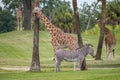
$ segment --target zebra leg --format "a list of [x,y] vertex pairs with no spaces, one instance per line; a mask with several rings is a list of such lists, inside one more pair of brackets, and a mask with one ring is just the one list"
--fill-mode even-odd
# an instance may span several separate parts
[[76,69],[76,64],[77,63],[73,62],[74,72]]
[[84,58],[80,58],[82,59],[79,59],[79,70],[81,70],[82,65]]
[[61,61],[56,61],[56,72],[60,72],[60,67]]

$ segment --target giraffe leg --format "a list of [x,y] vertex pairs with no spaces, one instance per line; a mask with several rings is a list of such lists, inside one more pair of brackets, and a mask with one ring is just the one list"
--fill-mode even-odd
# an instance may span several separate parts
[[114,56],[115,53],[114,54],[115,51],[113,48],[110,53],[110,57],[112,61],[115,57],[115,54]]
[[17,18],[17,31],[19,31],[19,20]]
[[111,50],[113,51],[111,51],[113,60],[115,57],[115,45],[113,43],[112,48]]
[[52,56],[54,56],[52,60],[55,61],[55,52],[57,49],[57,43],[55,39],[53,38],[51,42],[52,45],[54,50],[54,55]]
[[115,49],[112,50],[113,54],[113,58],[115,58]]
[[20,19],[20,31],[22,31],[22,19]]
[[20,31],[20,19],[19,17],[18,24],[18,31]]
[[114,46],[112,44],[109,49],[109,51],[110,59],[113,60],[114,56]]
[[107,45],[106,46],[106,59],[108,59],[109,53],[109,49]]

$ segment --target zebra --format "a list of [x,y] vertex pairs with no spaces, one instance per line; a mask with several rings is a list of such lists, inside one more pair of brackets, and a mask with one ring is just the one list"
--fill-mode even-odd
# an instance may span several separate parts
[[92,56],[95,57],[93,46],[89,44],[83,46],[80,48],[75,49],[77,50],[66,50],[62,49],[56,50],[55,54],[55,58],[56,62],[55,65],[56,69],[55,70],[56,72],[60,72],[60,65],[63,60],[67,61],[76,62],[76,60],[79,64],[79,70],[81,70],[82,63],[84,59],[88,53]]

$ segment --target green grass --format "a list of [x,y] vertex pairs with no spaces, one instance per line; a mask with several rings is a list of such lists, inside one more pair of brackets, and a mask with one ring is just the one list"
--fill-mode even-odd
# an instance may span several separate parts
[[[87,60],[87,64],[88,70],[86,71],[73,71],[73,63],[67,62],[64,61],[61,65],[61,72],[59,73],[55,73],[54,70],[54,61],[52,61],[53,53],[53,49],[51,43],[51,37],[49,33],[48,32],[40,31],[39,42],[39,50],[41,66],[41,72],[30,72],[10,70],[5,70],[1,69],[1,67],[8,67],[25,66],[29,66],[31,65],[31,61],[33,48],[33,31],[24,31],[20,32],[14,31],[12,32],[11,32],[0,34],[0,76],[0,80],[97,80],[119,80],[120,76],[120,60],[120,40],[119,35],[120,37],[120,33],[119,33],[115,36],[117,36],[116,55],[115,53],[116,57],[114,60],[106,60],[105,57],[105,46],[103,46],[102,56],[102,60],[98,61],[95,61],[92,57],[88,55],[86,59]],[[95,52],[97,50],[97,46],[99,38],[99,35],[91,34],[83,34],[82,36],[84,44],[85,43],[90,43],[94,45]],[[117,68],[115,69],[91,69],[89,68]]]
[[119,78],[120,72],[119,73],[120,69],[112,69],[110,70],[95,70],[79,71],[64,71],[59,73],[51,72],[27,72],[13,71],[15,72],[11,71],[1,71],[0,74],[0,79],[3,80],[119,80],[120,76]]

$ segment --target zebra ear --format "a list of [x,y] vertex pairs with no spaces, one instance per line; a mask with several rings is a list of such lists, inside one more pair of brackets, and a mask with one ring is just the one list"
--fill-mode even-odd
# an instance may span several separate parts
[[89,46],[93,47],[92,43],[91,45],[90,43]]
[[86,46],[93,47],[93,45],[89,43],[85,44]]

